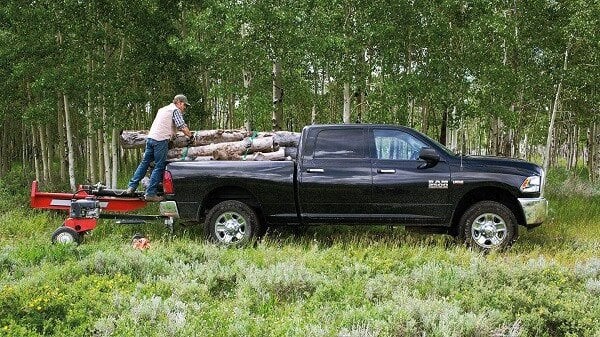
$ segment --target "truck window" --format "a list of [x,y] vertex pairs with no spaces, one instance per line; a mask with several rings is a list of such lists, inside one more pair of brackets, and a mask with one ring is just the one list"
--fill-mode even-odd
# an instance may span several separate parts
[[385,160],[418,160],[418,155],[421,148],[426,147],[426,144],[409,134],[398,130],[375,129],[373,132],[375,140],[376,153],[374,158]]
[[364,143],[363,130],[357,129],[332,129],[330,130],[321,130],[316,137],[315,144],[314,158],[364,158],[365,151],[364,148]]

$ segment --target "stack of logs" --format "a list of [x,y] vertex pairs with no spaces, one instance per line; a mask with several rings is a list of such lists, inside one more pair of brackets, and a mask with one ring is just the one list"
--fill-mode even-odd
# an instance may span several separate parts
[[[289,160],[296,152],[300,135],[299,133],[285,131],[271,132],[253,132],[242,129],[235,130],[203,130],[193,132],[193,142],[188,143],[188,138],[179,132],[175,138],[170,142],[167,156],[169,160],[284,160]],[[145,148],[146,139],[148,131],[121,131],[120,142],[123,149]]]

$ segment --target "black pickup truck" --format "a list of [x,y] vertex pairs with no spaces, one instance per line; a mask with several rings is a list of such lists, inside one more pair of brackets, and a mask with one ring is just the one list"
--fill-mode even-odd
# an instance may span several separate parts
[[307,126],[302,131],[296,156],[293,160],[279,161],[187,161],[169,163],[165,173],[164,188],[166,199],[164,206],[183,220],[204,221],[206,235],[216,242],[230,245],[242,244],[255,238],[264,226],[281,224],[292,225],[335,224],[393,224],[453,235],[472,247],[485,250],[506,248],[517,239],[518,225],[530,228],[540,225],[547,216],[547,202],[542,196],[544,173],[539,166],[525,161],[505,158],[456,155],[439,143],[410,128],[390,125],[345,124]]

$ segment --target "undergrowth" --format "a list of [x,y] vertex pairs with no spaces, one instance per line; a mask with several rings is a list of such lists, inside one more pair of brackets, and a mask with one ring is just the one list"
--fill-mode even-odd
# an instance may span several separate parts
[[[469,250],[443,235],[421,235],[409,233],[400,227],[337,226],[312,228],[300,235],[286,228],[272,230],[253,246],[236,249],[221,248],[205,242],[199,226],[176,226],[172,236],[160,223],[131,226],[120,226],[102,219],[97,229],[79,246],[49,244],[50,236],[65,215],[30,210],[15,203],[3,209],[0,218],[0,335],[5,336],[600,336],[597,320],[600,315],[600,197],[592,187],[583,189],[562,179],[551,181],[546,193],[551,205],[549,222],[531,231],[522,231],[518,240],[509,251],[484,254]],[[142,251],[133,249],[129,240],[135,232],[145,232],[151,241],[150,249]]]

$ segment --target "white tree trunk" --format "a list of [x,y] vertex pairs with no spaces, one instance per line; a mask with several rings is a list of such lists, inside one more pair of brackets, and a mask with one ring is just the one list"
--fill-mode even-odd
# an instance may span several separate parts
[[[60,145],[59,148],[65,146],[65,139],[69,137],[64,133],[68,132],[68,122],[62,118],[67,116],[61,114],[60,100],[64,104],[69,101],[66,96],[61,97],[61,93],[57,93],[57,109],[59,125],[58,128]],[[61,150],[60,157],[60,177],[63,182],[66,178],[66,171],[68,171],[68,165],[69,165],[67,152],[67,159],[65,160],[64,152]],[[57,36],[57,42],[59,46],[63,44],[62,32],[58,31]],[[67,106],[64,107],[65,115],[68,110]],[[68,140],[66,143],[68,144]]]
[[69,181],[71,189],[74,193],[76,191],[75,172],[75,164],[73,142],[73,137],[70,124],[70,117],[68,96],[65,94],[63,94],[64,109],[65,115],[65,123],[67,144],[68,162],[68,169]]
[[[251,84],[252,79],[252,75],[245,67],[242,71],[243,81],[244,93],[241,100],[243,104],[247,104],[248,100],[248,91]],[[244,125],[247,131],[251,131],[253,127],[252,124],[252,116],[250,112],[247,112],[244,121]],[[249,25],[248,23],[242,23],[240,31],[241,37],[243,41],[248,37],[248,33]]]
[[350,86],[348,82],[344,83],[343,96],[343,123],[348,124],[351,122],[351,101]]
[[48,178],[51,183],[52,181],[53,175],[52,177],[53,169],[52,171],[53,156],[54,154],[52,145],[55,140],[55,137],[53,137],[53,132],[51,128],[51,123],[46,123],[46,124],[43,131],[45,134],[46,141],[45,142],[46,155],[47,161],[48,159],[47,165],[49,169],[48,174]]
[[115,189],[117,188],[118,172],[118,164],[119,160],[118,155],[118,130],[115,128],[113,128],[112,131],[111,147],[112,157],[112,168],[111,166],[112,171],[111,184],[111,188]]
[[48,182],[50,174],[49,173],[49,160],[47,150],[47,144],[46,140],[45,133],[42,126],[38,124],[39,140],[40,145],[38,149],[41,153],[42,165],[42,175],[44,182]]
[[102,130],[103,144],[102,149],[103,153],[104,165],[104,174],[105,182],[106,186],[112,186],[111,179],[111,164],[110,162],[111,158],[109,148],[109,141],[108,134],[106,130],[107,122],[106,109],[103,101],[102,112],[102,116],[103,126]]
[[[38,155],[38,148],[35,141],[35,137],[31,137],[32,143],[32,148],[34,163],[35,176],[37,181],[41,181],[41,176],[38,161],[39,156]],[[34,126],[31,126],[31,135],[35,134],[35,130]]]
[[92,110],[91,93],[88,91],[87,99],[88,101],[86,113],[87,125],[87,131],[86,143],[88,147],[88,171],[89,177],[92,183],[97,182],[96,169],[96,164],[95,162],[97,159],[96,151],[97,145],[94,140],[94,134],[95,134],[92,122]]
[[105,182],[106,180],[104,168],[103,150],[104,144],[104,134],[102,130],[102,128],[98,128],[97,133],[97,146],[96,144],[97,152],[97,158],[96,160],[98,176],[98,182]]
[[282,73],[281,64],[278,62],[273,62],[273,106],[272,125],[273,131],[279,131],[282,129],[283,121],[283,102]]
[[60,102],[62,101],[62,97],[58,93],[57,108],[58,114],[57,118],[58,122],[58,138],[59,144],[58,149],[58,155],[60,162],[60,182],[65,181],[67,178],[68,164],[67,166],[68,161],[65,155],[66,151],[65,150],[66,139],[65,130],[66,130],[64,122],[64,113],[62,113],[62,106]]
[[[562,75],[557,86],[555,97],[551,114],[550,123],[548,131],[547,139],[544,157],[544,161],[543,166],[544,172],[548,172],[551,150],[551,146],[553,139],[554,127],[556,116],[558,109],[560,100],[560,96],[563,80]],[[569,42],[565,51],[564,56],[564,62],[563,69],[566,73],[568,62],[568,57],[570,46],[570,42]]]
[[588,127],[587,132],[587,141],[588,153],[586,162],[588,170],[588,174],[590,181],[595,182],[596,178],[600,173],[596,171],[596,166],[597,147],[598,145],[596,141],[597,136],[596,131],[597,127],[595,123]]
[[519,158],[529,160],[529,154],[528,137],[528,133],[525,133],[523,140],[520,142],[519,147]]

